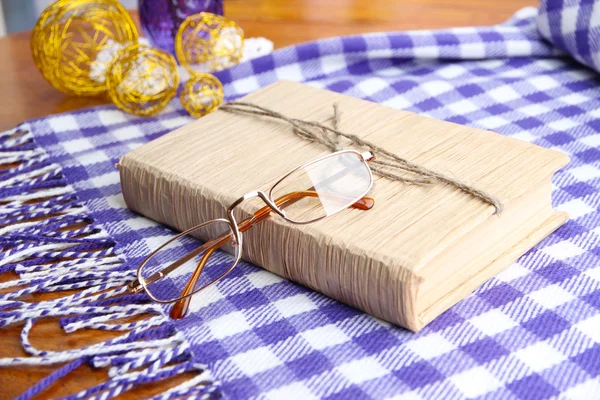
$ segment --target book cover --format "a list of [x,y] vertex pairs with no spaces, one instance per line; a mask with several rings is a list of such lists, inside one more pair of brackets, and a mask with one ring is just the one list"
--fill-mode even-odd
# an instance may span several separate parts
[[[380,318],[416,331],[503,269],[566,221],[567,215],[551,208],[551,176],[569,161],[565,154],[491,132],[433,119],[301,84],[282,81],[247,96],[241,100],[259,105],[290,117],[324,123],[331,120],[334,103],[341,112],[339,130],[359,136],[419,165],[461,181],[493,195],[503,203],[503,211],[497,215],[493,206],[453,186],[439,182],[421,185],[403,183],[376,176],[374,186],[369,196],[375,198],[375,206],[369,211],[350,209],[310,225],[293,225],[274,215],[244,234],[243,259]],[[119,162],[123,194],[129,208],[181,231],[214,218],[223,218],[227,207],[245,193],[259,189],[266,191],[286,172],[329,151],[325,146],[295,136],[288,124],[258,116],[233,114],[219,110],[126,154]],[[264,205],[258,198],[240,205],[238,221],[248,216]]]

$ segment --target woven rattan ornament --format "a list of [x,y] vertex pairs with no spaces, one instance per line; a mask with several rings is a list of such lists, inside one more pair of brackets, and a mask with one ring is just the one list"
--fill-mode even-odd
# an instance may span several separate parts
[[70,95],[89,96],[99,95],[107,90],[103,77],[108,65],[113,60],[98,58],[98,53],[115,46],[124,47],[138,41],[138,35],[134,22],[126,10],[115,0],[58,0],[43,12],[33,31],[31,42],[32,55],[36,65],[46,80],[57,89]]
[[243,54],[244,40],[243,30],[234,22],[224,17],[209,13],[199,13],[188,17],[181,25],[176,36],[175,45],[176,54],[180,64],[186,68],[192,74],[210,72],[227,68],[239,62]]
[[150,116],[160,112],[175,95],[179,84],[179,75],[176,62],[173,56],[157,49],[153,49],[145,45],[137,44],[126,48],[120,51],[115,59],[108,69],[106,76],[106,82],[109,96],[113,103],[122,110],[129,113],[142,116]]
[[184,108],[194,117],[201,117],[213,111],[222,104],[224,95],[221,82],[213,75],[209,74],[198,74],[190,78],[185,85],[183,90],[180,95],[180,101]]

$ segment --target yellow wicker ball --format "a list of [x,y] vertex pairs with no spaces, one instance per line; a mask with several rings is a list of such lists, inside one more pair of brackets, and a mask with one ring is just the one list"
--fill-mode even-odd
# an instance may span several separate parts
[[210,72],[227,68],[239,62],[243,54],[244,40],[243,30],[234,22],[222,16],[203,12],[188,17],[180,26],[175,41],[176,54],[180,64],[186,68],[191,74]]
[[145,45],[137,44],[121,50],[109,68],[106,75],[106,83],[109,96],[113,103],[122,110],[135,115],[146,116],[153,115],[161,111],[176,94],[179,83],[179,74],[176,62],[172,55]]
[[180,95],[180,100],[184,108],[194,117],[201,117],[217,109],[223,103],[223,89],[220,81],[214,75],[208,74],[199,74],[191,77],[185,85],[183,90]]
[[118,49],[138,41],[137,29],[130,15],[116,0],[58,0],[43,12],[33,31],[31,42],[31,49],[34,62],[46,80],[57,89],[70,95],[93,96],[105,92],[104,74],[111,57],[98,58],[99,53],[110,53],[111,48]]

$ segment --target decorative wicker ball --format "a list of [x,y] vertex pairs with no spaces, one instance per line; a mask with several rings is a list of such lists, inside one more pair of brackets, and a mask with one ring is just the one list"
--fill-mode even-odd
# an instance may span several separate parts
[[122,110],[132,114],[143,116],[151,116],[161,111],[176,94],[179,83],[179,74],[176,62],[173,56],[165,52],[140,44],[127,47],[120,51],[114,61],[108,69],[106,76],[106,83],[109,96],[114,104]]
[[184,108],[194,117],[201,117],[215,110],[222,104],[224,95],[221,82],[213,75],[209,74],[198,74],[190,78],[185,85],[183,90],[180,95],[180,100]]
[[211,72],[229,67],[239,62],[243,54],[244,40],[243,30],[234,22],[222,16],[204,12],[188,16],[180,26],[175,41],[175,51],[180,64],[186,68],[191,74]]
[[83,96],[94,96],[107,91],[103,75],[111,59],[98,59],[98,54],[114,46],[120,48],[138,41],[138,33],[131,16],[116,0],[58,0],[43,12],[33,31],[31,42],[32,55],[36,65],[46,80],[57,89],[67,94]]

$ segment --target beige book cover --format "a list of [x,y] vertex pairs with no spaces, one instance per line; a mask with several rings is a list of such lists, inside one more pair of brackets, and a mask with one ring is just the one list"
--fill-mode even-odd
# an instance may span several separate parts
[[[369,195],[375,199],[375,206],[369,211],[350,209],[310,225],[293,225],[274,215],[244,234],[243,259],[380,318],[416,331],[503,269],[566,221],[567,215],[551,208],[551,176],[569,161],[565,154],[491,132],[437,120],[301,84],[282,81],[247,96],[241,100],[268,108],[290,117],[324,123],[330,120],[334,102],[341,112],[339,130],[357,135],[417,164],[461,181],[495,196],[505,206],[501,214],[495,214],[493,206],[448,184],[436,183],[424,185],[407,184],[376,176],[374,186]],[[147,217],[181,230],[215,218],[223,218],[227,207],[245,193],[258,189],[267,190],[287,171],[330,151],[322,145],[307,141],[293,134],[288,124],[263,117],[233,114],[219,110],[128,153],[119,162],[123,194],[129,207]],[[255,199],[240,206],[239,221],[265,204]]]

